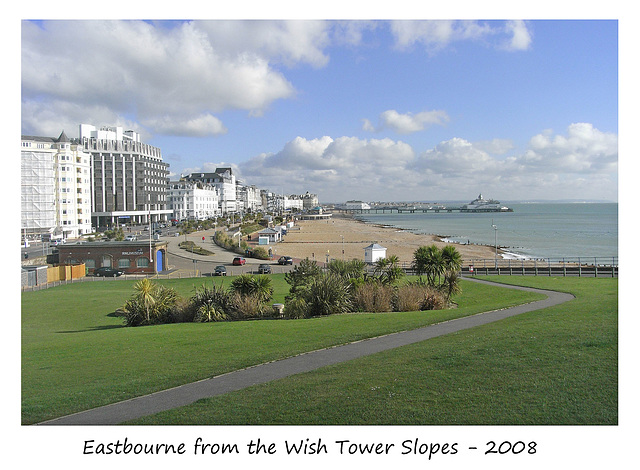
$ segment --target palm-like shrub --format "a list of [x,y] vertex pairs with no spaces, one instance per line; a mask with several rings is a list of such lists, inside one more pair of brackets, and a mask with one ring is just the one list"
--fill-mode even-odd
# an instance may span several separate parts
[[254,289],[254,282],[253,275],[249,274],[242,274],[233,279],[231,285],[231,289],[235,292],[241,295],[247,295],[251,294]]
[[385,284],[393,284],[404,275],[404,270],[399,265],[399,258],[394,255],[389,257],[378,259],[374,264],[374,274],[381,283]]
[[257,297],[260,302],[267,302],[272,299],[274,290],[272,286],[272,282],[271,278],[267,275],[258,275],[253,277],[253,289],[251,294]]
[[327,266],[329,272],[345,279],[359,279],[364,277],[366,270],[366,264],[363,260],[354,259],[347,261],[340,259],[332,259]]
[[338,313],[345,313],[351,311],[352,307],[351,291],[349,282],[336,274],[328,273],[321,276],[315,277],[309,286],[305,293],[304,298],[308,306],[309,315],[328,315]]
[[222,309],[216,306],[211,303],[207,303],[200,306],[197,310],[194,320],[198,322],[206,322],[223,321],[228,319],[230,317]]
[[214,285],[210,287],[204,285],[200,288],[196,288],[194,294],[189,300],[187,308],[188,314],[183,316],[190,317],[192,321],[220,321],[228,319],[236,312],[236,298],[232,295],[220,285]]
[[125,313],[125,323],[129,326],[136,326],[171,322],[175,314],[176,307],[179,301],[179,297],[176,290],[152,283],[149,279],[145,278],[136,283],[134,288],[136,292],[132,297],[125,302],[123,309]]
[[264,275],[255,276],[250,274],[242,274],[234,279],[231,284],[231,289],[236,293],[242,296],[255,296],[260,302],[267,302],[273,297],[273,288],[271,285],[271,277]]

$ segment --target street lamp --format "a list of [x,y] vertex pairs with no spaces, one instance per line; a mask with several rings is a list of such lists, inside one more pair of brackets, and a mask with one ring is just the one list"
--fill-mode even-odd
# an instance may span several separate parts
[[492,221],[492,227],[494,230],[494,236],[495,254],[495,266],[497,270],[497,228],[497,227],[493,222],[493,218]]

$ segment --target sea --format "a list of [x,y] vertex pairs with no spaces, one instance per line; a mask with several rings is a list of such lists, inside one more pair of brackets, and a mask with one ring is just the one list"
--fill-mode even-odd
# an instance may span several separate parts
[[516,259],[549,259],[602,258],[602,262],[618,261],[618,203],[502,203],[513,209],[513,212],[488,213],[431,212],[399,213],[372,213],[356,214],[355,217],[365,222],[389,226],[419,234],[435,235],[446,241],[465,244],[497,245],[504,253],[503,258]]

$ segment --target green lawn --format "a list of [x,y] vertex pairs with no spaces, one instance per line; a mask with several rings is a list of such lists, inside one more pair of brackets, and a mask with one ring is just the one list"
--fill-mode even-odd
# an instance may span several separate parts
[[134,421],[139,424],[412,424],[416,425],[489,424],[513,425],[603,424],[616,425],[618,421],[617,279],[503,277],[492,279],[501,282],[572,292],[577,298],[562,305],[524,314],[491,324],[423,342],[218,397],[202,400],[192,405]]
[[[123,319],[112,314],[133,292],[133,280],[105,280],[64,285],[44,290],[22,293],[22,423],[29,424],[160,390],[249,366],[290,356],[303,352],[421,326],[448,319],[535,300],[539,295],[464,282],[463,292],[457,299],[460,308],[434,312],[338,315],[306,320],[281,320],[191,324],[176,324],[131,328],[123,327]],[[187,297],[204,282],[223,282],[229,286],[231,278],[166,280],[161,283],[175,288],[182,296]],[[288,290],[282,275],[272,275],[275,292],[274,302],[282,302]]]

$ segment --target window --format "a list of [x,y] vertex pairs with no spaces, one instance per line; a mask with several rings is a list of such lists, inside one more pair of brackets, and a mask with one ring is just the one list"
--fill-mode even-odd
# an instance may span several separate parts
[[126,258],[120,258],[118,261],[118,268],[129,268],[130,266],[130,259]]
[[102,267],[111,267],[112,265],[112,257],[109,255],[103,255],[102,258]]
[[84,262],[86,268],[95,268],[95,260],[93,259],[85,259]]
[[140,268],[147,267],[149,266],[149,259],[145,257],[141,257],[136,259],[136,266]]

